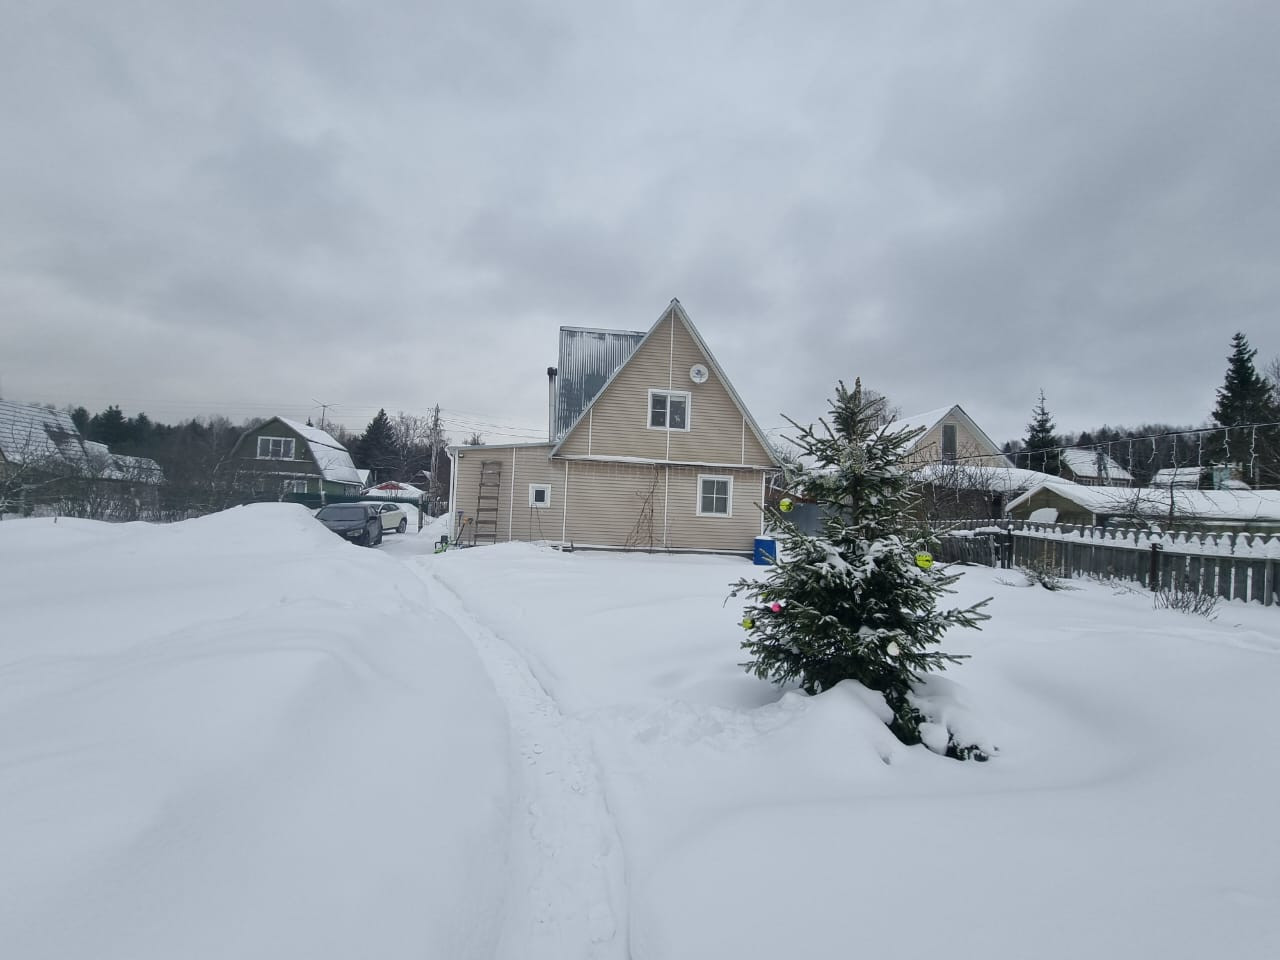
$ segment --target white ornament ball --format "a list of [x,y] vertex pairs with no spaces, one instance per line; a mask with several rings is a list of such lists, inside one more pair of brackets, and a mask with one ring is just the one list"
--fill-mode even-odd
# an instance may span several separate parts
[[886,648],[888,655],[895,657],[899,655],[900,649],[896,642],[891,641]]

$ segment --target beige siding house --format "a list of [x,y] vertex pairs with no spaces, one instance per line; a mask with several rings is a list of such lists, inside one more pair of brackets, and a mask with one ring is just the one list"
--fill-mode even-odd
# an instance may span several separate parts
[[919,429],[924,431],[912,444],[907,453],[907,463],[914,468],[943,463],[959,463],[977,467],[1005,468],[1011,465],[999,448],[958,404],[899,419],[886,429],[891,432],[909,429]]
[[455,538],[465,543],[536,541],[576,547],[750,554],[761,531],[765,476],[779,466],[775,455],[679,302],[674,299],[648,332],[561,328],[559,367],[549,369],[549,440],[545,443],[452,447],[451,511]]

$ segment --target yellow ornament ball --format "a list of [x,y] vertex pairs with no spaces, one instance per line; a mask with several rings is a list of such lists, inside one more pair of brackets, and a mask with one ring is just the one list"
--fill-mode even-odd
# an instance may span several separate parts
[[754,627],[754,622],[752,618],[748,617],[744,617],[741,622],[741,626],[748,631]]
[[926,571],[930,570],[934,562],[932,556],[927,552],[920,552],[915,555],[915,562],[922,570]]
[[779,503],[779,508],[782,513],[791,512],[794,506],[793,501],[789,498],[782,498]]

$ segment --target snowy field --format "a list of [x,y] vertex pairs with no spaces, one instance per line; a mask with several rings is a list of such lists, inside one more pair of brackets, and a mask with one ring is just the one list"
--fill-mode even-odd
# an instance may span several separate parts
[[562,554],[525,544],[431,554],[434,525],[367,550],[341,543],[300,508],[267,504],[168,527],[28,519],[0,524],[0,957],[425,957],[517,960],[828,957],[1137,958],[1280,958],[1280,755],[1275,747],[1280,611],[1224,604],[1215,621],[1152,608],[1148,595],[1090,583],[1059,593],[1005,584],[1001,571],[968,570],[956,603],[994,596],[985,630],[955,635],[954,649],[974,656],[935,685],[1000,751],[992,762],[963,764],[897,743],[850,684],[815,698],[780,693],[739,669],[740,612],[726,585],[753,567],[730,558]]

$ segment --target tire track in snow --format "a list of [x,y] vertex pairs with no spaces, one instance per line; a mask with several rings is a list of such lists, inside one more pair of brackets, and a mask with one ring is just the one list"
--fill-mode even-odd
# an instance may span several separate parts
[[496,958],[502,960],[623,960],[629,957],[624,862],[617,828],[609,811],[587,728],[577,719],[565,716],[516,649],[479,622],[467,609],[460,597],[428,570],[412,566],[426,585],[432,605],[451,620],[471,639],[508,713],[512,746],[511,769],[518,796],[513,806],[507,901]]

